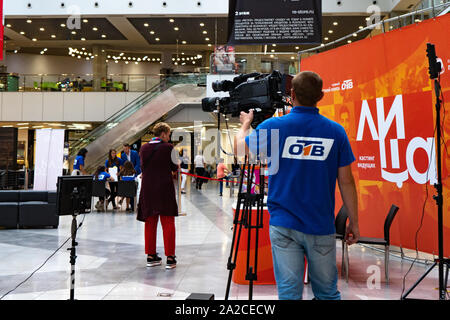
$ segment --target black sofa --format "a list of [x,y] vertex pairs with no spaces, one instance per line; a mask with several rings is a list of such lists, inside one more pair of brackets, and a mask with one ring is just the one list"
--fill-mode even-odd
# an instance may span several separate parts
[[31,228],[50,227],[57,228],[59,224],[59,217],[56,211],[56,192],[39,191],[29,190],[4,190],[0,192],[0,227],[9,228]]

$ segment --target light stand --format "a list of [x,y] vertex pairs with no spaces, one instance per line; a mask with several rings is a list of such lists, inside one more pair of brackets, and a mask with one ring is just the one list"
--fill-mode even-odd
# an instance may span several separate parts
[[77,256],[76,255],[76,247],[78,244],[76,241],[76,236],[78,227],[77,226],[77,216],[80,212],[80,197],[78,189],[74,189],[71,196],[72,198],[74,211],[72,215],[71,234],[72,241],[71,243],[71,247],[66,250],[70,250],[71,277],[70,294],[70,300],[75,300],[75,265]]
[[[259,193],[252,194],[251,191],[253,182],[252,182],[255,171],[255,164],[250,164],[248,157],[246,155],[241,172],[239,190],[233,224],[233,235],[231,247],[227,265],[229,272],[225,297],[225,300],[228,300],[230,291],[233,272],[236,267],[237,259],[242,232],[242,228],[247,229],[247,246],[246,267],[247,271],[245,279],[249,281],[249,300],[253,299],[253,285],[257,278],[258,251],[259,237],[259,230],[263,228],[264,184],[265,186],[264,175],[264,171],[261,165],[261,161],[258,161],[260,168],[260,178]],[[252,230],[255,229],[254,248],[254,258],[253,263],[250,255],[252,240]],[[247,188],[246,192],[242,192],[245,170],[247,170]],[[256,204],[256,222],[252,215],[252,209]]]
[[[438,257],[433,264],[400,299],[404,300],[436,266],[438,266],[439,280],[439,300],[446,300],[448,279],[450,264],[450,259],[444,258],[444,248],[443,211],[443,196],[442,175],[441,142],[441,117],[440,119],[441,103],[440,97],[441,95],[441,87],[438,78],[441,71],[441,64],[437,62],[437,58],[434,45],[429,43],[427,45],[427,55],[429,59],[429,69],[430,77],[434,82],[436,101],[436,117],[437,143],[437,184],[434,185],[437,191],[437,195],[433,196],[438,208],[438,249],[439,253]],[[444,278],[444,267],[447,268]]]

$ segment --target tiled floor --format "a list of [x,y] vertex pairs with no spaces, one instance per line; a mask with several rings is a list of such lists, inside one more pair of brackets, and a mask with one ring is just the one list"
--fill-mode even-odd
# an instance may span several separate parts
[[[144,251],[144,224],[137,221],[134,214],[119,212],[94,213],[86,215],[84,224],[78,233],[76,280],[76,298],[80,300],[87,299],[106,299],[111,300],[184,299],[191,293],[214,293],[217,299],[224,299],[228,274],[226,267],[232,235],[232,212],[231,205],[234,199],[229,197],[227,189],[223,198],[217,195],[217,185],[208,182],[203,191],[189,190],[182,200],[183,209],[188,215],[176,218],[178,267],[172,270],[165,270],[164,266],[147,269]],[[70,235],[71,217],[61,217],[59,229],[25,230],[0,230],[0,296],[12,289],[47,259]],[[339,286],[343,299],[399,299],[402,291],[402,278],[410,266],[411,262],[392,257],[390,267],[390,285],[384,283],[384,253],[357,245],[350,248],[350,278],[348,283],[340,277]],[[69,295],[69,260],[69,242],[30,279],[3,299],[36,299],[40,300],[67,299]],[[410,297],[437,299],[437,272],[433,271],[413,293]],[[254,287],[254,299],[277,299],[275,285]],[[369,289],[367,281],[372,274],[367,272],[368,267],[380,265],[381,281],[379,288]],[[248,299],[248,286],[232,284],[230,299]],[[405,283],[407,288],[426,270],[426,266],[416,263]],[[304,299],[314,298],[309,284],[305,286]],[[159,229],[158,240],[158,251],[163,257],[162,235]],[[337,243],[338,267],[340,271],[340,244]]]

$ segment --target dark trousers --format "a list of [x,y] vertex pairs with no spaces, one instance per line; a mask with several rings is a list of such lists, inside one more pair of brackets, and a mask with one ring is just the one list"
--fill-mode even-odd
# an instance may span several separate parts
[[118,186],[118,182],[109,182],[109,184],[111,192],[110,196],[108,200],[112,203],[113,207],[116,207],[115,199],[117,196]]
[[[111,195],[111,193],[109,189],[105,189],[106,193],[106,197],[108,200]],[[99,197],[99,200],[103,202],[105,199],[105,197]]]
[[[196,171],[196,175],[200,176],[204,176],[205,174],[205,169],[202,167],[198,167],[194,170]],[[204,179],[196,177],[196,187],[197,189],[201,189],[203,182],[204,184]]]

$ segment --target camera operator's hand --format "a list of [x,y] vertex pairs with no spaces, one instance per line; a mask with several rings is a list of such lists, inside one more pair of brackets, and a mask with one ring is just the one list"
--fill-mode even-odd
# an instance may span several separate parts
[[240,115],[240,123],[244,126],[250,126],[253,120],[254,116],[253,110],[250,110],[249,113],[246,113],[242,111]]
[[347,244],[350,245],[357,243],[360,237],[359,227],[358,224],[354,225],[351,221],[347,227],[346,226],[345,239]]

